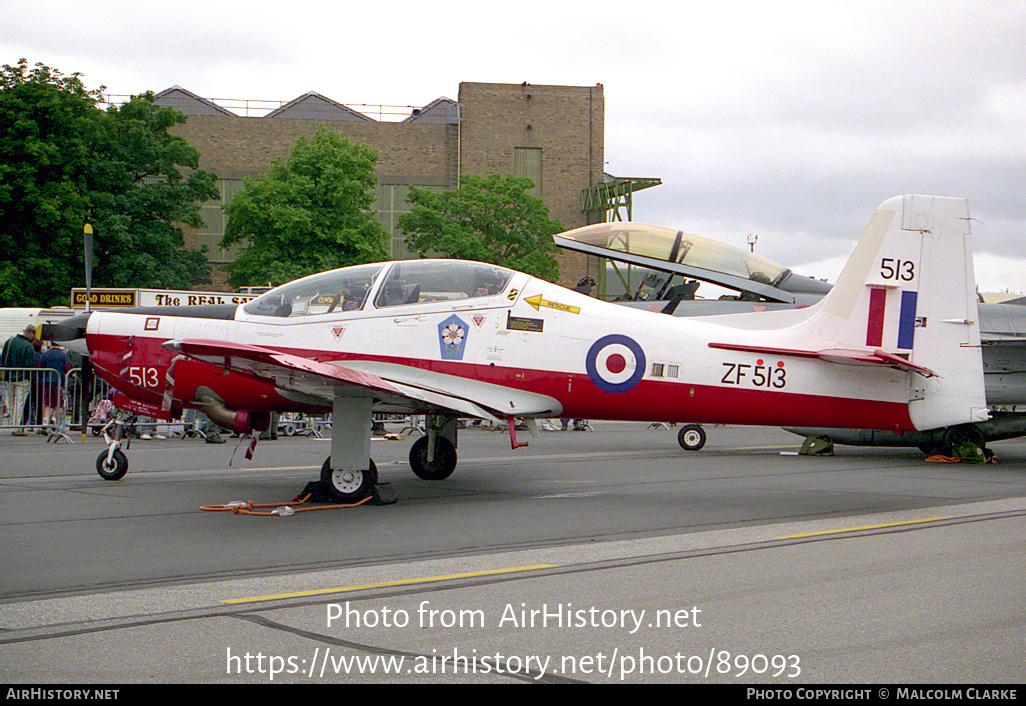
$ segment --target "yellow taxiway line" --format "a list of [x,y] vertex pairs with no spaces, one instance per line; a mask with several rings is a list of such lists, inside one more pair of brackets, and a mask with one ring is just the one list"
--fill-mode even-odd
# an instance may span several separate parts
[[554,563],[469,572],[389,581],[287,593],[234,599],[226,599],[218,602],[228,604],[235,604],[305,597],[377,588],[419,584],[431,582],[518,572],[555,567]]
[[850,532],[866,530],[917,524],[952,519],[948,517],[936,517],[917,520],[853,527],[831,530],[827,530],[808,533],[791,535],[775,537],[774,539],[789,539]]

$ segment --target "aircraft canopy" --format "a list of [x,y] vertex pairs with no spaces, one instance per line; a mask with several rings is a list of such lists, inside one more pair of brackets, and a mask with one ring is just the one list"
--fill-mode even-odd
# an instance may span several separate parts
[[338,311],[356,311],[371,306],[378,309],[403,305],[440,301],[451,301],[502,294],[515,272],[495,265],[468,261],[446,260],[411,260],[390,263],[377,263],[348,267],[313,275],[281,286],[271,290],[243,306],[245,314],[261,316],[291,317],[332,313]]

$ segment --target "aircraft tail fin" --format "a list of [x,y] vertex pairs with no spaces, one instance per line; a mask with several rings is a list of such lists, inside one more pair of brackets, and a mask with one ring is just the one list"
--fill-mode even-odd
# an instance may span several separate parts
[[909,411],[913,424],[921,430],[989,419],[986,409],[975,278],[969,240],[970,222],[966,199],[909,195],[891,198],[880,206],[830,294],[818,306],[819,339],[838,352],[871,354],[891,366],[910,370]]
[[908,373],[909,418],[916,429],[923,430],[987,420],[975,279],[969,240],[969,217],[966,199],[925,196],[898,196],[881,204],[832,290],[817,304],[806,309],[717,318],[720,323],[731,321],[751,334],[741,343],[712,342],[709,347],[816,359],[843,365],[890,367]]

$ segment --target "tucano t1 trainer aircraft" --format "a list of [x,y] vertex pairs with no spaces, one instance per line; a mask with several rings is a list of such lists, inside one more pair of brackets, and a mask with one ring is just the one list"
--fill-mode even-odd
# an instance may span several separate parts
[[[42,329],[41,337],[65,341],[84,338],[95,372],[114,387],[116,407],[168,420],[189,408],[203,409],[211,419],[242,434],[266,429],[270,411],[333,412],[331,454],[322,467],[321,480],[335,500],[347,503],[367,496],[378,479],[369,448],[373,410],[427,414],[427,435],[413,443],[409,461],[417,476],[434,481],[448,477],[457,465],[457,417],[477,417],[508,423],[511,445],[518,448],[515,420],[557,417],[647,421],[652,420],[917,431],[987,420],[966,199],[900,195],[881,204],[832,291],[808,308],[698,318],[677,318],[606,303],[536,278],[494,265],[466,261],[416,260],[358,265],[310,276],[282,286],[240,306],[92,311]],[[127,460],[116,438],[96,462],[100,476],[115,481],[127,472]]]

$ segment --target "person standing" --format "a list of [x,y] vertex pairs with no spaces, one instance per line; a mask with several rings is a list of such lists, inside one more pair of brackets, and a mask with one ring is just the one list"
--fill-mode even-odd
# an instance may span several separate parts
[[[29,400],[22,422],[24,425],[40,425],[42,418],[42,395],[43,389],[41,371],[37,370],[32,372],[29,376],[32,381]],[[33,338],[32,343],[35,360],[35,368],[39,368],[43,352],[43,341],[37,338]],[[44,430],[40,428],[37,433],[45,434]],[[29,431],[27,426],[25,431]]]
[[53,426],[59,429],[63,429],[65,420],[64,397],[63,393],[65,377],[71,366],[70,361],[63,348],[58,345],[54,344],[44,352],[40,361],[40,368],[45,370],[43,381],[43,424]]
[[[31,370],[36,367],[35,351],[33,345],[35,338],[35,328],[29,325],[25,330],[7,341],[0,356],[0,367],[16,369],[5,371],[4,375],[7,383],[11,402],[10,417],[12,426],[21,425],[25,406],[29,400],[31,385]],[[22,427],[11,432],[15,436],[26,436],[28,432]]]

